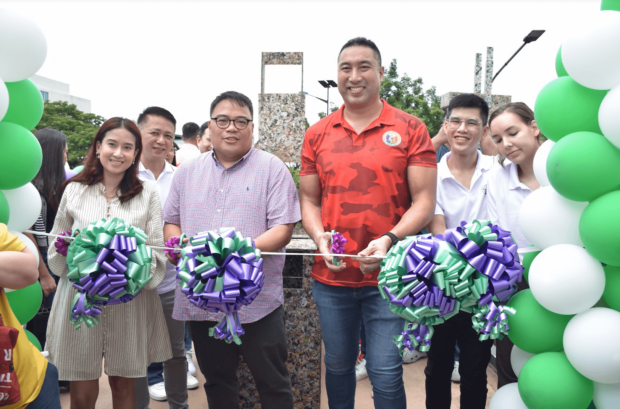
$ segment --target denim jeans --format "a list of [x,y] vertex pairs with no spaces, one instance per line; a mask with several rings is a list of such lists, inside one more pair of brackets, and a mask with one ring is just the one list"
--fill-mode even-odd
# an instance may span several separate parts
[[326,285],[315,280],[313,284],[313,296],[318,308],[323,339],[325,347],[326,387],[330,409],[353,409],[356,389],[355,364],[358,353],[360,320],[363,321],[366,339],[367,362],[366,366],[370,381],[373,387],[375,409],[406,409],[406,397],[402,377],[402,359],[397,348],[393,343],[393,336],[401,334],[404,324],[404,320],[393,314],[389,309],[388,303],[382,298],[377,287],[369,287],[355,288]]
[[58,382],[58,376],[59,376],[57,368],[52,363],[48,363],[43,384],[38,395],[31,403],[27,405],[27,409],[61,409]]
[[187,352],[191,351],[192,347],[192,341],[190,336],[188,323],[186,321],[185,328],[185,334],[184,343],[185,349]]
[[[188,409],[187,380],[187,361],[184,348],[185,322],[176,320],[172,318],[172,314],[174,305],[174,289],[172,291],[159,295],[167,325],[168,333],[160,336],[169,336],[173,357],[164,363],[152,363],[147,370],[147,377],[139,378],[135,378],[136,409],[145,409],[149,407],[150,398],[148,388],[149,386],[163,381],[170,409]],[[161,369],[156,369],[159,364]],[[161,376],[163,372],[165,379]]]

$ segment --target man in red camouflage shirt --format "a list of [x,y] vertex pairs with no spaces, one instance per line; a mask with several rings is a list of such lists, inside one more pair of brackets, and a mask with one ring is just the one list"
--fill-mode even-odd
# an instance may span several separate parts
[[382,256],[400,239],[417,233],[432,219],[435,203],[436,173],[435,151],[425,125],[418,118],[392,107],[378,96],[384,71],[379,50],[373,42],[364,38],[355,38],[344,44],[338,58],[338,89],[344,100],[343,107],[312,126],[306,132],[301,157],[300,188],[303,226],[317,245],[319,253],[330,253],[331,230],[339,232],[347,239],[346,252],[362,256],[343,260],[337,267],[330,256],[317,259],[311,274],[314,279],[313,296],[319,310],[323,338],[325,346],[326,384],[330,408],[353,408],[356,383],[355,366],[358,350],[360,318],[365,326],[367,341],[367,370],[374,390],[375,408],[405,409],[406,399],[402,379],[402,360],[391,338],[403,331],[404,321],[390,312],[387,302],[381,298],[377,285],[380,259],[365,256]]

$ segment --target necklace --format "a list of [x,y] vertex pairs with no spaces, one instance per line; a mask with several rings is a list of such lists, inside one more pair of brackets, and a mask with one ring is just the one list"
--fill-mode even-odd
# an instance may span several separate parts
[[113,197],[109,197],[103,183],[99,183],[99,191],[101,194],[106,200],[106,214],[105,218],[110,220],[111,216],[111,211],[110,213],[112,203],[114,203],[118,198],[116,191]]

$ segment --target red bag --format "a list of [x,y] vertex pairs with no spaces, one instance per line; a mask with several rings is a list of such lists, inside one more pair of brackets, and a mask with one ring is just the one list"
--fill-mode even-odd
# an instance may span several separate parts
[[18,402],[21,398],[19,384],[13,365],[13,354],[19,333],[17,329],[5,326],[0,315],[0,406],[10,405]]

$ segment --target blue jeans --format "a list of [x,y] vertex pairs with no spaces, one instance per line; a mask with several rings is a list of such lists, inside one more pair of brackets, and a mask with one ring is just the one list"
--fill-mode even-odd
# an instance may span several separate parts
[[313,284],[313,297],[318,307],[323,339],[325,347],[326,387],[330,409],[353,409],[356,388],[355,365],[358,353],[360,320],[364,323],[368,356],[366,367],[373,388],[375,409],[406,409],[406,397],[402,377],[402,359],[397,348],[393,343],[393,336],[402,333],[404,320],[393,314],[389,309],[388,303],[381,297],[377,287],[367,287],[357,288],[332,286],[321,283],[315,280]]
[[186,321],[185,326],[185,336],[184,340],[185,348],[186,352],[187,352],[191,351],[192,347],[192,341],[190,336],[188,323]]
[[35,399],[31,403],[27,405],[27,409],[61,409],[58,382],[58,370],[52,363],[48,363],[43,384],[39,393]]

